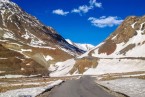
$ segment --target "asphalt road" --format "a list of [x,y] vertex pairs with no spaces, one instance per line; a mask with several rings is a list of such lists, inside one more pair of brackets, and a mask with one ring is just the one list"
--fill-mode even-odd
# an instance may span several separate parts
[[93,77],[88,76],[84,76],[79,79],[75,80],[70,80],[65,82],[59,86],[56,87],[51,90],[53,91],[46,92],[40,96],[38,97],[115,97],[104,90],[99,86],[96,84],[95,79],[91,78]]

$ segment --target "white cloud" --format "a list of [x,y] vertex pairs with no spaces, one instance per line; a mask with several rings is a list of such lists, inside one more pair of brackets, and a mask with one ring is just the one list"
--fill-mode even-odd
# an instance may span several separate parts
[[102,7],[102,3],[98,2],[95,1],[97,0],[90,0],[89,3],[89,7],[88,5],[84,5],[80,6],[79,7],[72,10],[71,12],[74,13],[79,13],[79,14],[83,13],[87,13],[88,12],[95,7],[100,8]]
[[90,6],[94,7],[94,6],[99,8],[102,7],[102,3],[98,2],[95,1],[97,0],[91,0],[89,1],[90,5]]
[[120,19],[116,16],[111,16],[105,17],[107,16],[103,16],[99,18],[90,17],[88,20],[95,26],[98,27],[103,28],[109,26],[107,27],[112,27],[112,26],[121,24],[123,21],[124,20]]
[[86,5],[82,5],[84,6],[79,6],[79,8],[77,9],[73,9],[72,12],[77,13],[82,13],[80,12],[85,13],[87,13],[91,8]]
[[80,10],[78,9],[73,9],[72,12],[76,13],[80,13]]
[[52,13],[55,14],[65,16],[70,13],[68,11],[64,11],[61,9],[55,9],[57,10],[53,10]]

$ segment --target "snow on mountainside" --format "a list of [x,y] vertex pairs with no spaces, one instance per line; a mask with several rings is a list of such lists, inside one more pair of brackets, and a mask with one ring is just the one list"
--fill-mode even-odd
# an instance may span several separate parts
[[16,4],[8,0],[0,0],[0,75],[11,74],[24,74],[28,75],[35,74],[47,74],[49,70],[47,70],[51,63],[55,63],[60,61],[64,61],[68,59],[72,58],[81,54],[85,52],[76,47],[67,43],[65,39],[54,30],[53,28],[43,25],[36,17],[32,16],[24,11]]
[[63,76],[70,75],[69,71],[72,69],[76,61],[74,59],[70,59],[68,60],[67,60],[63,62],[58,62],[55,64],[51,64],[50,68],[49,66],[49,71],[51,71],[50,76],[51,77],[59,77]]
[[[75,62],[69,66],[66,66],[70,64],[63,61],[61,65],[57,64],[53,65],[55,68],[59,68],[60,69],[55,69],[52,74],[53,77],[55,73],[57,77],[58,76],[61,76],[73,74],[72,75],[82,74],[87,75],[96,75],[113,74],[138,74],[138,75],[143,73],[144,75],[145,71],[145,50],[144,52],[145,44],[145,16],[141,17],[138,17],[132,16],[127,18],[126,18],[122,24],[117,28],[117,30],[112,33],[106,40],[84,54],[75,59]],[[69,40],[66,40],[72,45],[77,45]],[[68,71],[66,72],[66,70],[70,70]],[[62,72],[64,72],[65,70],[65,73]],[[71,71],[70,69],[71,67]]]
[[139,17],[132,16],[125,19],[125,20],[117,29],[114,33],[113,33],[103,42],[99,45],[95,47],[95,49],[87,53],[94,57],[109,58],[129,57],[145,57],[145,50],[144,52],[145,44],[145,16]]
[[[123,23],[104,41],[94,48],[92,45],[74,43],[68,39],[66,40],[61,36],[52,28],[44,25],[34,17],[25,12],[17,5],[13,3],[8,0],[0,0],[0,75],[19,74],[23,75],[23,74],[27,75],[46,74],[50,73],[50,76],[61,76],[77,74],[88,74],[92,75],[118,73],[144,73],[145,69],[145,50],[144,52],[145,44],[145,16],[139,17],[132,16],[125,19]],[[73,57],[84,53],[83,50],[87,51],[86,53],[77,58]]]
[[[85,74],[94,75],[111,74],[117,74],[115,73],[124,74],[140,74],[145,73],[145,29],[145,16],[140,17],[130,16],[131,17],[127,17],[124,21],[107,39],[91,50],[80,56],[76,61],[76,63],[80,63],[79,65],[75,64],[72,70],[73,70],[72,74]],[[96,59],[97,61],[96,63],[93,59]]]
[[65,39],[68,43],[76,47],[85,51],[88,51],[95,47],[94,45],[90,44],[77,43],[72,42],[70,39]]

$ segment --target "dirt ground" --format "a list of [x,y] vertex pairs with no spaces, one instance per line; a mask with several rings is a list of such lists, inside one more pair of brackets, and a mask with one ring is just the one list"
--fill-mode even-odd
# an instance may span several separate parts
[[6,78],[0,79],[0,92],[5,92],[9,90],[19,89],[24,88],[29,88],[41,86],[45,86],[49,84],[50,82],[58,80],[62,80],[66,81],[64,80],[74,79],[78,77],[79,76],[74,76],[76,77],[55,77],[51,78],[47,77],[39,77],[25,78]]
[[[64,81],[73,79],[77,79],[82,76],[80,75],[76,76],[72,76],[62,77],[50,77],[52,78],[48,77],[33,77],[29,78],[31,77],[23,78],[0,78],[0,93],[3,92],[7,92],[5,91],[12,90],[26,88],[31,88],[35,87],[44,86],[48,85],[50,82],[58,80],[62,80]],[[104,81],[105,80],[111,80],[121,78],[135,78],[144,79],[145,81],[145,72],[129,72],[131,73],[117,74],[113,74],[97,75],[91,75],[96,78],[96,80]]]

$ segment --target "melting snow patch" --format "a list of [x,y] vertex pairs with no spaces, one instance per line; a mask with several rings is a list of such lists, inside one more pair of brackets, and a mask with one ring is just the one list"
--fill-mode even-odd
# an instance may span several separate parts
[[26,65],[28,66],[32,64],[28,63]]
[[137,22],[136,22],[132,24],[131,26],[134,30],[134,27]]
[[6,2],[7,3],[11,1],[7,0],[0,0],[0,2]]
[[74,59],[71,59],[67,60],[63,62],[58,62],[54,65],[51,65],[49,69],[50,71],[54,71],[50,73],[50,76],[53,77],[59,77],[57,76],[61,77],[59,76],[65,76],[69,75],[69,72],[73,67],[76,61]]
[[121,73],[130,72],[141,71],[145,71],[145,64],[144,66],[145,61],[144,60],[134,59],[135,60],[129,59],[100,59],[98,62],[98,66],[95,68],[91,68],[85,71],[84,74],[91,75],[98,75],[102,74],[115,73]]
[[32,49],[21,49],[22,52],[27,52],[25,51],[32,52]]
[[29,39],[30,36],[26,33],[27,34],[25,34],[20,37],[26,38],[24,39]]
[[4,93],[0,93],[0,97],[35,97],[41,93],[48,89],[50,89],[57,85],[61,84],[63,81],[62,80],[58,80],[56,81],[55,81],[51,83],[47,86],[42,87],[28,88],[14,90],[8,91]]
[[32,39],[30,43],[30,45],[33,45],[31,46],[36,45],[37,47],[37,45],[41,46],[40,45],[44,44],[44,42],[40,40],[38,40]]
[[12,33],[6,32],[5,32],[3,36],[3,38],[8,38],[15,39],[14,35]]
[[25,77],[27,76],[21,75],[6,75],[4,76],[0,76],[0,78],[18,78]]
[[7,71],[0,71],[0,73],[5,73]]
[[19,46],[23,46],[17,43],[8,43],[11,44]]
[[20,28],[17,23],[13,23],[17,26],[17,27],[20,31]]
[[21,51],[19,51],[14,49],[8,48],[11,50],[18,52],[24,55],[26,59],[27,58],[31,58],[30,57],[22,53],[24,52],[22,51],[26,51],[24,49]]
[[0,40],[0,42],[7,42],[9,40]]
[[25,31],[26,33],[25,34],[20,37],[22,37],[26,39],[32,38],[36,37],[32,34],[30,33],[29,32],[26,28]]
[[54,50],[57,48],[53,48],[48,46],[42,46],[30,45],[31,46],[37,48],[42,48]]
[[117,36],[117,35],[113,37],[112,40],[114,40]]
[[26,69],[22,68],[20,69],[23,71]]
[[0,60],[5,60],[9,58],[7,58],[0,58]]
[[51,56],[47,55],[48,56],[44,56],[44,57],[46,61],[53,60],[53,58]]
[[0,78],[18,78],[31,77],[35,77],[41,75],[39,74],[37,75],[32,75],[28,76],[22,75],[10,75],[0,76]]
[[112,90],[115,91],[126,94],[127,95],[131,97],[145,97],[145,80],[132,78],[121,78],[123,79],[119,79],[107,81],[103,81],[97,82],[100,84],[106,87],[107,87]]

